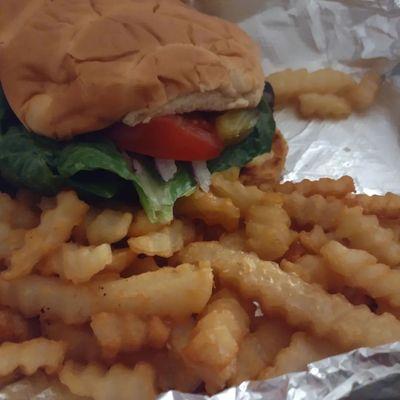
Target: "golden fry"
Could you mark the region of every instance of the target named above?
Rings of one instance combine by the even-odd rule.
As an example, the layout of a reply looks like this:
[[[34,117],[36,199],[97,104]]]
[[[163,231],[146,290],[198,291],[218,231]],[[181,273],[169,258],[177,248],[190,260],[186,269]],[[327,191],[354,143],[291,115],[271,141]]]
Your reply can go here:
[[[245,251],[246,249],[246,236],[244,231],[240,230],[237,231],[232,233],[226,233],[222,235],[219,239],[219,242],[225,247],[235,250],[240,250]]]
[[[24,243],[25,239],[26,230],[22,229],[15,229],[11,228],[7,223],[0,222],[0,261],[6,259],[10,258],[14,252],[22,247]]]
[[[308,93],[299,95],[299,111],[302,117],[307,118],[315,117],[323,119],[329,118],[338,119],[345,119],[350,115],[352,111],[351,107],[345,98],[332,94],[326,94]]]
[[[15,342],[25,341],[32,338],[34,336],[35,330],[33,324],[29,321],[25,319],[19,314],[14,312],[7,308],[2,308],[4,309],[0,309],[0,342],[10,341]]]
[[[112,251],[112,258],[111,262],[106,265],[105,270],[106,271],[120,273],[132,265],[138,256],[133,252],[132,252],[130,248],[123,248],[121,249],[117,249]]]
[[[374,102],[377,96],[382,80],[382,79],[378,73],[372,71],[364,75],[359,84],[351,88],[345,94],[347,99],[355,110],[360,111],[364,110],[371,106]]]
[[[166,226],[166,224],[158,223],[151,223],[143,210],[139,210],[133,217],[133,220],[129,228],[128,236],[133,237],[146,235],[150,233],[159,231]]]
[[[305,249],[309,252],[315,254],[319,254],[320,248],[329,241],[329,234],[326,234],[323,230],[319,225],[315,225],[311,231],[309,232],[304,231],[300,232],[298,237],[300,242]]]

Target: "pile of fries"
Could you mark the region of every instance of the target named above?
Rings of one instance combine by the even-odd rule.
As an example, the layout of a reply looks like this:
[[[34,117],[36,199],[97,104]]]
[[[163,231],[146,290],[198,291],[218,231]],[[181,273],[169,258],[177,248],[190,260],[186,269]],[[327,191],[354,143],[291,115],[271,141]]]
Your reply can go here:
[[[34,374],[40,369],[57,378],[74,394],[97,399],[154,399],[157,393],[171,389],[213,393],[246,380],[265,379],[304,369],[309,362],[363,346],[375,346],[400,340],[400,270],[400,197],[393,194],[371,197],[355,194],[351,177],[247,186],[241,182],[238,169],[213,175],[210,193],[199,191],[179,201],[176,207],[176,219],[169,225],[151,224],[142,210],[122,208],[103,209],[91,208],[70,191],[60,193],[56,198],[38,198],[21,190],[14,199],[5,194],[0,194],[0,306],[0,375],[3,379]]]

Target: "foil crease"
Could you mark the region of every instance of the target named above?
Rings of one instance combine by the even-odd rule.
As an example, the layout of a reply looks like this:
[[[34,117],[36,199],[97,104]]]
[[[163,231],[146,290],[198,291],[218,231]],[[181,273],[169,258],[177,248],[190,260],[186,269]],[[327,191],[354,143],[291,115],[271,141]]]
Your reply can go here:
[[[297,181],[305,178],[314,179],[325,176],[338,177],[347,174],[355,179],[358,191],[370,194],[379,194],[389,191],[400,193],[400,67],[395,67],[400,61],[400,0],[186,0],[202,11],[220,16],[240,24],[260,45],[263,57],[263,67],[267,74],[287,68],[308,68],[312,70],[329,66],[352,73],[359,78],[367,69],[376,69],[385,80],[378,100],[374,106],[364,114],[354,114],[344,121],[300,120],[291,108],[276,112],[277,124],[289,142],[289,152],[284,179]],[[159,400],[315,400],[335,400],[344,399],[361,400],[400,399],[400,342],[373,349],[360,349],[310,364],[306,372],[294,373],[263,382],[247,382],[210,397],[171,391],[159,396]],[[8,385],[0,391],[0,400],[17,400],[21,399],[48,400],[83,399],[68,392],[64,386],[42,374]]]

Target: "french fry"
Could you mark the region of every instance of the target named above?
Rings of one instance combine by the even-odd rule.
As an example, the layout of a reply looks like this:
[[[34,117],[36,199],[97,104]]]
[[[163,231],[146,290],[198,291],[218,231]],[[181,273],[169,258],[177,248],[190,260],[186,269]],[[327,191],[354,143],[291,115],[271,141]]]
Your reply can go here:
[[[26,230],[22,229],[15,229],[11,228],[9,224],[0,221],[0,261],[6,259],[10,258],[12,254],[23,246],[25,239]]]
[[[307,197],[318,194],[325,197],[330,196],[341,198],[355,191],[354,180],[348,176],[344,176],[338,179],[323,178],[313,181],[306,179],[295,183],[289,181],[276,185],[274,189],[279,192],[286,194],[297,192]]]
[[[157,223],[151,223],[147,216],[143,210],[139,210],[133,217],[133,220],[129,228],[128,235],[130,237],[134,237],[146,235],[155,232],[159,231],[163,228],[169,224]]]
[[[225,233],[219,238],[219,242],[225,247],[235,250],[240,250],[244,251],[246,248],[246,243],[247,239],[244,231],[240,230],[237,231],[232,233]]]
[[[363,194],[350,195],[346,196],[345,201],[347,205],[352,206],[361,206],[364,214],[374,214],[381,218],[389,218],[393,219],[400,218],[400,195],[394,194],[389,192],[382,196],[378,195],[374,195],[370,196]]]
[[[394,307],[400,307],[400,271],[393,269],[386,265],[377,263],[377,259],[366,251],[354,249],[349,249],[335,241],[331,241],[321,248],[321,253],[329,266],[334,272],[341,275],[346,282],[348,286],[363,289],[374,298],[385,301],[390,305]]]
[[[344,207],[345,207],[342,202],[336,199],[332,199],[328,200],[320,195],[314,195],[310,197],[306,197],[296,192],[284,196],[284,207],[289,216],[300,226],[303,227],[311,224],[314,225],[319,225],[325,230],[331,230],[337,227],[339,218]]]
[[[27,275],[32,271],[34,267],[41,259],[49,254],[62,244],[67,241],[71,234],[73,227],[79,224],[83,218],[88,208],[86,204],[79,200],[74,192],[62,192],[57,197],[57,208],[46,211],[42,214],[41,221],[39,226],[27,232],[25,236],[25,241],[22,247],[15,251],[10,258],[10,268],[1,274],[2,278],[7,279],[13,279]]]
[[[15,342],[25,341],[32,338],[35,332],[34,326],[32,322],[23,318],[21,315],[7,308],[2,308],[0,311],[0,342],[10,341]]]
[[[121,249],[117,249],[112,251],[112,258],[110,263],[105,266],[105,271],[112,272],[120,273],[132,265],[138,256],[133,252],[132,252],[130,248],[123,248]]]
[[[269,379],[286,374],[306,370],[308,364],[340,353],[340,350],[333,344],[327,340],[319,338],[313,337],[303,332],[297,332],[291,338],[289,346],[279,352],[272,366],[268,367],[260,373],[258,379]]]
[[[51,321],[47,320],[41,322],[41,332],[43,336],[51,340],[58,341],[62,341],[66,346],[66,358],[84,362],[92,362],[98,360],[101,354],[101,349],[95,337],[91,332],[89,326],[83,325],[68,325],[58,321]]]
[[[371,347],[392,342],[400,339],[400,322],[388,314],[378,316],[374,314],[365,306],[354,306],[340,295],[331,295],[315,285],[308,284],[294,274],[289,274],[283,271],[274,263],[260,260],[256,256],[242,252],[226,249],[216,242],[197,242],[189,245],[181,254],[181,260],[194,262],[199,261],[210,261],[214,272],[221,283],[236,287],[244,298],[258,301],[264,313],[278,315],[284,318],[291,325],[297,327],[307,327],[316,336],[326,338],[337,344],[342,350],[353,349],[359,347]]]
[[[178,200],[175,206],[175,210],[176,214],[193,219],[200,219],[210,226],[219,225],[229,232],[235,231],[238,227],[240,215],[239,209],[233,204],[231,199],[217,197],[211,192],[206,193],[201,190],[198,190],[191,195]]]
[[[69,280],[76,284],[89,281],[94,275],[103,270],[111,263],[113,259],[110,244],[104,244],[97,246],[82,246],[71,243],[65,243],[51,254],[39,265],[38,269],[41,274],[46,276],[57,275],[65,280]]]
[[[380,218],[379,221],[380,226],[386,229],[388,229],[392,231],[394,240],[396,241],[400,241],[400,219],[392,219]]]
[[[131,268],[132,275],[136,275],[148,272],[156,271],[160,269],[155,260],[154,257],[147,256],[142,258],[137,258]]]
[[[176,219],[170,226],[166,226],[160,232],[153,232],[146,235],[132,238],[127,241],[132,251],[138,254],[144,254],[150,256],[155,256],[155,255],[167,258],[172,256],[175,253],[183,248],[185,244],[189,243],[194,240],[195,236],[194,226]]]
[[[290,226],[291,222],[289,217],[280,203],[269,201],[261,205],[251,207],[245,214],[246,234],[248,238],[247,243],[247,247],[255,252],[261,258],[267,260],[275,260],[281,258],[288,250],[291,244],[296,239],[296,233],[290,230]]]
[[[304,281],[311,284],[317,284],[327,291],[330,292],[337,292],[343,289],[344,285],[344,281],[341,276],[330,269],[323,257],[315,255],[304,255],[295,262],[297,263],[292,263],[285,260],[281,262],[280,266],[282,270],[288,273],[293,273],[300,277]]]
[[[265,193],[259,189],[255,186],[245,186],[239,181],[232,181],[224,178],[224,176],[220,173],[213,173],[212,178],[211,191],[219,197],[228,198],[232,201],[235,206],[239,208],[241,212],[245,212],[250,206],[258,204],[265,198]]]
[[[247,333],[249,328],[249,317],[233,294],[226,290],[222,290],[213,297],[196,325],[193,329],[187,344],[182,351],[184,358],[204,380],[206,385],[206,389],[208,393],[214,393],[223,388],[228,380],[235,371],[236,363],[236,359],[241,341]]]
[[[127,212],[122,212],[109,209],[105,209],[92,220],[88,225],[86,229],[87,239],[91,245],[97,245],[105,243],[111,244],[119,241],[126,237],[133,217],[131,213]]]
[[[13,217],[15,210],[15,204],[13,200],[8,194],[4,193],[0,193],[0,222],[9,225],[9,227],[12,222]]]
[[[326,94],[309,93],[305,94],[301,94],[298,98],[299,102],[299,106],[298,108],[301,116],[305,118],[310,118],[314,117],[324,119],[345,119],[351,114],[352,110],[351,106],[345,98],[332,94]]]
[[[116,314],[103,312],[92,316],[91,327],[107,358],[113,357],[121,351],[128,352],[132,352],[137,351],[144,347],[163,348],[169,337],[170,331],[170,327],[166,324],[157,316],[151,317],[147,320],[139,318],[133,314]]]
[[[379,262],[392,266],[397,266],[400,262],[400,243],[395,240],[393,232],[380,226],[377,217],[373,215],[363,215],[361,207],[348,208],[346,207],[341,214],[339,219],[339,223],[335,233],[336,238],[341,239],[347,239],[352,247],[368,251],[377,258]]]
[[[288,345],[292,334],[292,331],[288,325],[280,320],[266,319],[263,318],[254,331],[248,334],[241,343],[237,359],[237,369],[234,375],[229,381],[229,385],[234,386],[238,385],[243,381],[256,379],[258,375],[265,366],[271,364],[276,356],[282,349]]]
[[[382,79],[376,72],[372,71],[364,75],[359,84],[355,86],[350,88],[345,94],[347,99],[355,110],[360,111],[364,110],[371,106],[374,102],[378,94]]]
[[[314,254],[318,254],[322,246],[327,243],[330,239],[330,235],[325,233],[323,229],[319,225],[315,225],[310,232],[304,231],[300,232],[298,236],[300,242],[305,249],[309,252]]]
[[[68,361],[59,373],[59,378],[62,383],[67,386],[72,393],[81,396],[86,396],[96,400],[109,400],[111,397],[119,400],[132,400],[132,398],[143,400],[155,400],[156,395],[155,384],[155,374],[153,369],[149,364],[143,363],[137,363],[134,369],[128,368],[120,364],[115,364],[108,370],[97,364],[90,364],[85,366],[69,361]]]
[[[6,376],[14,371],[18,368],[20,368],[24,375],[31,375],[41,368],[45,369],[46,373],[50,374],[56,372],[61,366],[64,358],[65,350],[65,346],[63,342],[52,341],[44,338],[37,338],[25,342],[17,343],[6,342],[0,345],[0,376]]]
[[[192,314],[201,312],[211,295],[213,280],[211,268],[207,265],[196,267],[192,265],[182,265],[175,268],[165,267],[157,271],[134,276],[124,279],[80,285],[73,285],[56,278],[41,277],[36,275],[32,275],[12,281],[0,280],[0,304],[7,305],[28,317],[41,315],[43,319],[60,319],[68,324],[77,324],[86,322],[93,314],[103,311],[116,312],[132,312],[141,316],[156,315],[161,317],[182,318]]]

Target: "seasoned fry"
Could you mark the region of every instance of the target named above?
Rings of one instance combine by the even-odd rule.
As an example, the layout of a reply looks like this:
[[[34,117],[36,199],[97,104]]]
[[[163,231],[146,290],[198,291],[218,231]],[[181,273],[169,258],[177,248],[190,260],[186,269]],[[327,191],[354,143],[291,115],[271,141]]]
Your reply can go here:
[[[289,346],[279,352],[274,362],[273,366],[267,368],[261,372],[258,378],[261,379],[270,379],[282,375],[293,372],[301,371],[306,369],[308,364],[340,353],[340,349],[327,340],[310,336],[303,332],[297,332],[292,337]]]
[[[231,199],[234,205],[239,208],[241,212],[245,212],[250,206],[258,204],[265,198],[265,193],[259,189],[255,186],[245,186],[239,181],[232,181],[224,178],[221,173],[214,173],[212,176],[212,181],[211,188],[212,192],[218,196]]]
[[[206,193],[201,190],[198,190],[189,197],[184,197],[178,200],[175,206],[175,212],[179,215],[193,219],[200,219],[210,226],[219,225],[229,232],[235,231],[238,227],[240,215],[239,209],[235,206],[233,204],[231,199],[217,197],[211,192]]]
[[[211,300],[199,321],[192,331],[187,345],[183,350],[183,354],[186,361],[195,369],[205,382],[207,393],[214,393],[223,388],[226,382],[233,374],[235,370],[236,359],[241,341],[247,333],[249,328],[249,317],[233,294],[226,289],[217,293]]]
[[[25,341],[32,338],[34,335],[34,329],[33,325],[30,321],[25,319],[19,314],[14,312],[7,308],[2,308],[0,311],[0,342],[10,341],[15,342]]]
[[[92,245],[97,245],[107,243],[115,243],[126,237],[133,217],[131,213],[127,212],[122,212],[109,209],[106,209],[99,214],[88,225],[86,231],[88,241]]]
[[[39,226],[27,232],[25,236],[25,242],[22,247],[14,252],[10,259],[10,268],[1,274],[4,279],[13,279],[27,275],[32,271],[34,267],[41,259],[49,254],[62,244],[67,241],[71,234],[73,227],[79,224],[83,218],[88,208],[86,204],[79,200],[74,192],[62,192],[57,197],[57,208],[46,211],[42,214],[41,221]]]
[[[340,274],[349,286],[359,288],[364,290],[373,297],[379,300],[383,300],[393,307],[400,307],[400,271],[392,269],[388,266],[383,264],[378,264],[376,258],[363,250],[349,249],[335,241],[331,241],[321,248],[321,253],[326,260],[330,268],[338,274]]]
[[[326,234],[323,230],[319,225],[315,225],[311,231],[309,232],[304,231],[300,232],[298,237],[303,247],[309,252],[314,254],[318,254],[321,247],[329,241],[329,234]]]
[[[0,376],[6,376],[14,371],[18,368],[26,375],[31,375],[36,372],[39,368],[44,368],[48,374],[56,372],[61,366],[64,358],[65,350],[65,346],[63,342],[52,341],[44,338],[37,338],[25,342],[17,343],[6,342],[0,345]]]
[[[315,117],[323,119],[329,118],[338,119],[345,119],[351,114],[352,110],[350,105],[345,98],[332,94],[326,94],[309,93],[305,94],[301,94],[298,98],[299,102],[299,111],[302,117],[307,118]]]
[[[103,312],[92,316],[91,325],[92,329],[102,348],[105,355],[111,358],[121,351],[127,351],[131,352],[136,351],[146,346],[157,348],[162,348],[168,340],[170,332],[170,327],[163,322],[159,317],[152,317],[148,320],[144,320],[139,318],[133,314],[115,314]]]
[[[66,358],[84,362],[92,362],[99,359],[101,353],[101,349],[95,337],[91,332],[89,326],[83,325],[68,325],[58,321],[49,321],[47,320],[42,322],[41,327],[42,335],[49,339],[57,341],[62,341],[66,346]]]
[[[82,246],[71,243],[65,243],[56,251],[51,254],[44,262],[39,265],[38,269],[42,275],[48,276],[57,275],[66,280],[69,280],[76,284],[89,281],[94,275],[103,270],[112,262],[112,254],[110,244],[104,244],[97,246]]]
[[[350,88],[345,94],[347,99],[355,110],[360,111],[364,110],[371,106],[374,102],[378,94],[382,79],[376,72],[372,71],[364,75],[359,84],[355,86]]]
[[[280,180],[283,172],[288,151],[288,146],[286,141],[281,132],[278,129],[275,133],[272,144],[271,152],[260,155],[256,157],[242,169],[240,178],[241,182],[247,185],[257,185],[263,190],[268,187],[275,186]]]
[[[286,102],[304,93],[332,94],[344,91],[355,86],[355,82],[350,75],[345,73],[328,68],[324,68],[313,72],[309,72],[305,69],[292,70],[288,69],[278,72],[272,74],[267,77],[267,81],[272,85],[278,103]]]
[[[288,250],[291,244],[296,239],[296,234],[290,228],[291,221],[285,210],[283,209],[282,205],[277,202],[269,201],[262,205],[253,206],[247,211],[245,219],[246,229],[246,234],[248,238],[247,243],[248,248],[256,252],[259,257],[266,260],[275,260],[281,258]]]
[[[391,266],[397,266],[400,262],[400,243],[395,240],[393,232],[389,229],[382,228],[379,224],[377,217],[373,215],[363,215],[362,208],[358,207],[352,208],[345,208],[341,214],[339,219],[339,223],[337,228],[335,234],[338,239],[347,239],[352,247],[368,251],[378,259],[378,261]]]
[[[83,285],[73,285],[56,278],[41,277],[33,275],[11,281],[0,280],[0,304],[9,306],[19,311],[26,316],[40,316],[46,319],[60,319],[69,324],[78,324],[87,321],[91,316],[100,311],[119,312],[132,312],[141,315],[157,315],[161,317],[181,318],[202,311],[211,294],[213,283],[213,278],[211,270],[207,265],[196,267],[189,265],[182,265],[176,268],[163,268],[157,271],[134,276],[129,278]],[[189,298],[185,293],[192,293]]]
[[[289,216],[299,225],[303,227],[311,224],[314,225],[319,225],[325,230],[330,230],[337,227],[339,217],[344,207],[341,201],[334,199],[328,200],[319,195],[314,195],[310,197],[306,197],[296,192],[284,196],[284,207]]]
[[[341,198],[355,191],[354,180],[348,176],[344,176],[338,179],[323,178],[313,181],[306,179],[295,183],[289,181],[276,185],[274,189],[279,192],[286,194],[297,192],[307,197],[318,194],[325,197],[330,196]]]
[[[389,192],[382,196],[378,195],[374,195],[370,196],[363,194],[359,194],[346,196],[345,200],[348,206],[361,206],[364,214],[374,214],[381,218],[400,218],[400,196]]]
[[[133,252],[132,252],[130,248],[124,248],[120,249],[112,250],[112,259],[110,263],[106,265],[105,269],[106,271],[120,273],[126,269],[131,266],[136,259],[137,255]]]
[[[256,379],[261,370],[267,365],[271,364],[275,357],[282,349],[288,345],[292,334],[290,327],[282,321],[270,319],[265,320],[263,319],[258,325],[255,330],[247,335],[241,343],[237,359],[237,369],[234,376],[230,379],[229,384],[233,386],[239,385],[243,381]]]
[[[291,326],[307,327],[317,336],[326,338],[337,344],[342,350],[352,349],[358,347],[371,347],[395,341],[400,339],[400,322],[388,314],[378,316],[374,314],[365,306],[354,306],[340,295],[330,295],[317,286],[308,284],[294,274],[288,274],[279,269],[276,264],[260,260],[256,256],[224,248],[216,242],[197,242],[189,245],[180,255],[183,260],[195,262],[208,260],[212,263],[213,270],[221,282],[237,288],[243,297],[258,301],[265,314],[271,313],[279,315],[285,318]]]
[[[132,238],[127,241],[132,251],[138,254],[144,254],[150,256],[170,257],[175,253],[183,248],[185,244],[189,243],[195,239],[195,231],[193,226],[180,220],[176,220],[169,226],[164,227],[161,231],[150,233],[146,235]]]
[[[143,363],[136,364],[135,368],[131,369],[119,364],[115,364],[108,370],[97,364],[90,364],[85,366],[69,361],[68,361],[59,373],[59,378],[62,383],[67,386],[72,393],[81,396],[87,396],[96,400],[108,400],[112,398],[120,400],[132,400],[133,395],[135,399],[146,400],[155,400],[156,395],[155,386],[155,374],[153,369],[149,364]]]
[[[283,260],[280,265],[282,270],[288,273],[293,273],[300,277],[304,281],[311,284],[317,284],[327,291],[330,292],[338,292],[343,288],[344,284],[343,278],[330,269],[326,262],[321,256],[313,255],[305,255],[293,263]]]

